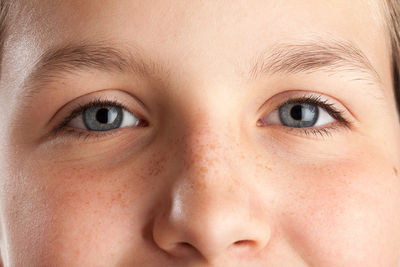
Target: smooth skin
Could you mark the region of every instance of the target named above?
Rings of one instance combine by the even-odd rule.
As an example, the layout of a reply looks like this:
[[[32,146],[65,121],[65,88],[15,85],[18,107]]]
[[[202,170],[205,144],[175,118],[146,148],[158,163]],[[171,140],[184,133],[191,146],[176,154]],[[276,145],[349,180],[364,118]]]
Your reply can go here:
[[[69,266],[240,266],[399,267],[400,261],[400,130],[392,83],[389,42],[380,5],[384,1],[312,0],[181,1],[165,0],[144,1],[68,0],[16,1],[10,12],[11,28],[4,50],[0,87],[0,166],[1,256],[4,266]],[[248,74],[261,53],[268,57],[278,44],[311,42],[325,44],[333,40],[351,43],[363,52],[381,81],[374,81],[358,68],[326,68],[310,71],[265,73],[250,79]],[[153,74],[137,75],[133,72],[88,67],[66,72],[51,67],[40,75],[41,81],[30,78],[41,55],[56,47],[93,43],[123,50],[147,63],[154,62],[158,66]],[[315,94],[335,105],[353,126],[349,129],[340,124],[328,134],[311,133],[277,124],[258,125],[258,120],[265,118],[285,101],[301,94]],[[76,106],[99,98],[121,101],[131,113],[149,122],[147,126],[121,128],[103,136],[80,129],[81,137],[64,131],[55,136],[50,134]],[[27,91],[33,87],[37,89],[34,94]]]

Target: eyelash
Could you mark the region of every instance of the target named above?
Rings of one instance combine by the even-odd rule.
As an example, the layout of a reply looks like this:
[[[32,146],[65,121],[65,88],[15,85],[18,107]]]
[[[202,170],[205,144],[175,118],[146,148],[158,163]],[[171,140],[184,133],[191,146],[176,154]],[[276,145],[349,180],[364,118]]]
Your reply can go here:
[[[285,127],[292,131],[300,131],[307,136],[311,134],[315,136],[319,135],[322,137],[327,136],[331,136],[333,131],[339,128],[344,128],[351,129],[351,123],[345,119],[344,120],[343,112],[335,108],[334,105],[327,100],[322,100],[320,95],[312,95],[308,96],[304,96],[296,98],[290,98],[276,108],[278,109],[286,104],[303,103],[315,105],[322,108],[340,124],[321,128],[301,128]],[[128,110],[130,110],[123,104],[114,100],[104,100],[99,98],[82,105],[78,105],[78,107],[73,110],[71,114],[62,121],[53,131],[54,135],[64,134],[69,135],[73,135],[79,139],[83,138],[85,140],[92,138],[100,138],[114,134],[115,130],[93,133],[95,131],[82,130],[78,130],[71,128],[67,128],[66,125],[73,119],[82,114],[84,110],[92,107],[107,106],[113,106]],[[142,122],[140,126],[148,126],[147,122],[139,118]],[[261,119],[257,122],[257,126],[262,126],[260,123]]]
[[[82,114],[84,110],[92,107],[107,106],[113,106],[124,109],[129,111],[129,109],[123,104],[115,100],[106,100],[99,98],[82,105],[78,105],[78,107],[73,110],[71,114],[62,121],[53,131],[53,135],[56,136],[63,134],[70,136],[74,136],[80,139],[87,140],[93,138],[99,139],[105,137],[112,135],[118,130],[102,131],[98,131],[94,133],[96,131],[92,131],[81,129],[78,130],[74,128],[67,128],[67,124],[73,119],[77,117]],[[148,126],[148,123],[139,117],[135,114],[133,114],[140,119],[140,123],[138,127],[143,127]]]
[[[312,95],[306,96],[292,98],[290,98],[278,106],[276,109],[278,109],[287,104],[293,104],[302,103],[314,105],[322,108],[331,116],[338,122],[333,125],[320,128],[311,128],[313,127],[305,128],[297,128],[284,126],[287,130],[292,131],[298,131],[302,134],[308,136],[311,134],[317,137],[320,136],[323,138],[325,136],[332,136],[332,132],[341,128],[350,129],[352,128],[352,123],[344,118],[344,112],[337,109],[334,104],[330,103],[326,98],[324,101],[320,95]],[[257,126],[263,126],[261,119],[257,121]]]

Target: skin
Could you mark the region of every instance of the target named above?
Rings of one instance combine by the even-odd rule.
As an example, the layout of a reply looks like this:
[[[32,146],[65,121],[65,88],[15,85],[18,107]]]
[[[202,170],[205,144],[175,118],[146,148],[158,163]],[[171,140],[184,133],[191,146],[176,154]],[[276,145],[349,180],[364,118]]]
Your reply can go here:
[[[6,43],[1,74],[0,111],[3,115],[0,130],[0,172],[1,257],[4,266],[361,266],[400,266],[400,131],[393,92],[388,38],[377,1],[354,0],[224,1],[42,1],[16,4],[11,10],[12,34]],[[361,72],[323,72],[266,75],[249,82],[245,75],[256,55],[262,51],[269,51],[277,42],[329,38],[349,41],[361,49],[381,78],[381,83],[370,83],[358,78]],[[105,42],[114,45],[124,45],[130,52],[137,46],[143,56],[165,66],[158,76],[137,78],[130,74],[88,69],[64,74],[42,86],[43,90],[29,98],[21,98],[27,87],[23,85],[39,56],[53,47],[82,40]],[[352,124],[351,130],[340,126],[328,136],[306,135],[300,130],[290,131],[282,125],[259,127],[256,123],[300,90],[315,93],[335,104]],[[100,97],[123,101],[130,110],[149,122],[148,127],[125,127],[105,137],[86,139],[64,134],[54,138],[48,135],[69,113],[74,105]]]

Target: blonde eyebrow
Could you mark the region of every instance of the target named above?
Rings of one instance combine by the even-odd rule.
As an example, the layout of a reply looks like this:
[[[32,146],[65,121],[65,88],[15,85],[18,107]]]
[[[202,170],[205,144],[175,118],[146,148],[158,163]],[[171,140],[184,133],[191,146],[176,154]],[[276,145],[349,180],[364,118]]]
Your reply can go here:
[[[97,70],[107,72],[129,73],[142,78],[148,78],[166,75],[170,72],[164,68],[163,65],[148,58],[144,58],[140,50],[136,47],[125,47],[107,44],[102,42],[91,43],[69,44],[63,46],[50,49],[44,52],[35,63],[33,69],[24,81],[24,86],[26,90],[24,97],[30,98],[43,89],[43,85],[54,81],[63,77],[68,73],[73,74],[82,71],[86,71]]]
[[[23,98],[30,98],[43,89],[43,85],[63,77],[67,73],[76,73],[83,70],[99,70],[105,72],[110,72],[130,73],[142,78],[153,78],[168,77],[171,71],[160,63],[149,58],[143,58],[142,50],[135,46],[123,47],[103,42],[83,43],[77,44],[69,44],[51,49],[43,53],[36,62],[32,71],[25,80]],[[248,80],[254,80],[262,76],[268,76],[279,73],[292,74],[303,72],[309,73],[321,71],[331,73],[356,72],[361,75],[355,76],[353,80],[362,80],[369,83],[380,84],[381,80],[379,75],[363,52],[353,44],[347,41],[327,40],[284,42],[276,44],[264,50],[257,56],[254,64],[248,71]]]
[[[263,75],[270,75],[280,73],[286,74],[307,73],[311,73],[321,71],[332,73],[349,72],[358,72],[362,76],[357,76],[352,80],[364,80],[370,83],[381,83],[381,78],[365,54],[356,46],[349,41],[339,40],[318,40],[302,41],[294,43],[285,42],[277,44],[267,49],[258,55],[253,66],[251,68],[248,76],[250,80],[254,80]]]
[[[52,72],[72,72],[83,69],[96,69],[105,71],[133,72],[140,75],[145,76],[155,73],[156,70],[154,62],[148,63],[149,59],[143,60],[137,47],[131,47],[128,49],[124,49],[118,46],[113,46],[100,43],[85,43],[77,45],[68,45],[58,48],[51,49],[43,54],[38,61],[35,67],[35,71],[42,74],[43,70],[52,70]]]

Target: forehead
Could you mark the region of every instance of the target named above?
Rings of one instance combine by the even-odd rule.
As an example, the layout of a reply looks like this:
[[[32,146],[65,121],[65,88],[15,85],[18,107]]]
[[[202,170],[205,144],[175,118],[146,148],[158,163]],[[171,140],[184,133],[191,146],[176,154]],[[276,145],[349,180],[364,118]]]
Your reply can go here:
[[[152,1],[118,1],[94,0],[80,1],[76,0],[64,1],[37,0],[24,3],[15,9],[22,9],[15,25],[15,31],[23,32],[23,38],[14,38],[17,45],[25,42],[30,49],[29,56],[24,55],[24,66],[32,65],[35,60],[48,49],[67,43],[104,40],[110,43],[124,44],[136,47],[143,54],[164,62],[177,72],[184,70],[188,75],[193,74],[193,79],[199,79],[236,74],[248,69],[255,56],[281,42],[332,38],[351,42],[362,50],[381,76],[388,76],[385,70],[389,68],[388,41],[381,14],[381,2],[372,0],[357,0],[353,1],[341,0],[277,0],[265,1],[259,0],[237,1],[168,1],[164,0]],[[17,56],[11,53],[10,58]]]

